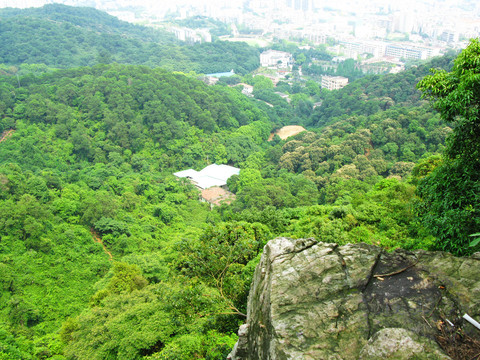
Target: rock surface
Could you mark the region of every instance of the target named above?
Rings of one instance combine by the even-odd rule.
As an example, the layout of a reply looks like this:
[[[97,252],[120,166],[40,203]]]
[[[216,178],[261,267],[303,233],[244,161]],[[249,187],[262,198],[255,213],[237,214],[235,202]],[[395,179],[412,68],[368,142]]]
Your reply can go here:
[[[451,321],[455,327],[461,327],[475,336],[476,329],[462,320],[463,313],[468,313],[476,319],[480,319],[480,261],[478,257],[458,258],[448,254],[419,251],[412,252],[401,250],[388,253],[377,247],[364,244],[339,246],[310,239],[299,239],[277,238],[266,245],[260,262],[256,269],[249,296],[247,322],[239,331],[239,341],[228,358],[234,360],[264,360],[363,359],[449,359],[435,341],[439,321]]]

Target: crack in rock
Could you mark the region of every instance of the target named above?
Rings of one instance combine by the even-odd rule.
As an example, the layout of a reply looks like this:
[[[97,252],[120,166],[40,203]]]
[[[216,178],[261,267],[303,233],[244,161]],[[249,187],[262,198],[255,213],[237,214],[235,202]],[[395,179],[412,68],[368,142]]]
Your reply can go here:
[[[457,314],[467,310],[472,317],[480,318],[480,260],[475,258],[458,258],[442,253],[431,253],[423,251],[411,252],[400,250],[388,253],[373,245],[359,244],[339,246],[308,239],[298,240],[279,238],[267,244],[254,276],[248,300],[247,323],[242,329],[238,343],[230,355],[230,360],[267,360],[356,359],[383,359],[387,357],[406,359],[419,353],[436,354],[432,359],[447,359],[438,345],[433,341],[436,331],[434,323],[443,314]],[[374,274],[394,274],[383,279],[375,278]],[[433,327],[426,325],[427,316]],[[408,268],[417,258],[418,264]]]

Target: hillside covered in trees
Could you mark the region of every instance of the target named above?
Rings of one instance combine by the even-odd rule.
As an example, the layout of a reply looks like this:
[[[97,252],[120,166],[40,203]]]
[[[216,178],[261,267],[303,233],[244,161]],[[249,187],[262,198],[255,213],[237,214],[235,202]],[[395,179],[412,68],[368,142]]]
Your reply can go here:
[[[438,236],[429,226],[439,215],[425,212],[424,202],[440,202],[433,194],[436,177],[444,178],[451,167],[467,169],[469,184],[478,184],[473,165],[464,166],[462,152],[447,139],[462,138],[462,127],[477,129],[475,114],[467,114],[469,120],[459,127],[452,116],[434,111],[415,88],[431,67],[444,68],[437,73],[446,74],[452,69],[452,57],[442,58],[397,75],[363,77],[338,92],[325,93],[314,83],[279,85],[294,97],[290,105],[267,87],[256,98],[273,98],[273,107],[242,94],[238,86],[207,86],[194,75],[169,72],[178,61],[171,54],[189,60],[182,65],[188,73],[204,66],[188,54],[198,50],[205,64],[226,49],[243,49],[251,60],[259,51],[245,45],[217,43],[200,46],[183,46],[153,30],[134,27],[89,9],[75,9],[54,6],[29,11],[3,10],[0,26],[23,27],[22,21],[38,24],[38,34],[49,33],[56,45],[57,36],[71,36],[58,29],[67,28],[85,40],[72,43],[62,64],[49,62],[54,47],[37,38],[38,58],[28,45],[24,59],[2,57],[0,80],[0,133],[6,134],[0,143],[0,355],[2,359],[224,359],[237,339],[235,332],[244,319],[250,281],[264,244],[275,236],[312,237],[339,244],[364,242],[390,249],[445,249],[464,255],[475,250],[466,244],[470,232],[458,239]],[[172,173],[189,168],[200,169],[211,163],[239,166],[240,174],[229,179],[228,186],[237,195],[234,203],[213,208],[199,201],[199,192],[191,183],[177,180]],[[286,140],[267,141],[272,130],[295,121],[309,130]],[[478,194],[461,203],[460,217],[478,215]],[[111,41],[117,41],[111,64],[97,64],[96,56]],[[139,61],[144,52],[129,46],[148,47],[161,56],[159,62]],[[13,47],[18,38],[5,36],[0,42]],[[322,99],[322,106],[312,109],[311,101]],[[458,61],[453,69],[460,74],[462,64]],[[469,223],[471,233],[479,223]],[[458,247],[445,247],[446,240]],[[157,45],[171,53],[158,52]]]
[[[78,8],[57,4],[51,4],[43,7],[22,10],[9,8],[0,10],[0,63],[17,66],[21,64],[42,64],[56,68],[65,68],[79,66],[89,66],[101,63],[116,63],[145,65],[152,67],[160,67],[173,71],[208,73],[224,72],[233,69],[238,74],[246,74],[259,66],[259,54],[258,50],[243,43],[218,42],[189,45],[178,42],[173,35],[162,30],[133,25],[102,12],[91,8]]]

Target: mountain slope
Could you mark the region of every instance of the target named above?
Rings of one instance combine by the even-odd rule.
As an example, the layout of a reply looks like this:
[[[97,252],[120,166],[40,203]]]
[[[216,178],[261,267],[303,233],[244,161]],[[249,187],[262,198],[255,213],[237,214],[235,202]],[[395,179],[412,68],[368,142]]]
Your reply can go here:
[[[267,115],[239,91],[225,87],[208,87],[201,81],[159,69],[115,64],[52,72],[35,77],[0,76],[0,123],[3,128],[17,128],[0,145],[0,328],[0,353],[10,359],[39,358],[62,354],[67,343],[73,357],[94,358],[109,351],[95,353],[95,342],[107,340],[88,330],[92,326],[104,327],[102,312],[109,313],[114,322],[106,335],[111,349],[132,359],[160,351],[167,342],[178,341],[186,334],[196,334],[195,338],[218,339],[212,351],[228,352],[232,330],[236,325],[235,317],[220,314],[228,310],[228,303],[213,285],[181,276],[172,264],[181,252],[174,248],[179,241],[200,238],[209,214],[209,206],[198,201],[198,191],[190,184],[175,180],[172,173],[187,167],[201,168],[211,162],[238,164],[265,143],[272,128]],[[118,322],[122,323],[121,334],[132,332],[130,320],[120,318],[126,313],[144,320],[137,334],[143,340],[132,345],[120,345]],[[197,296],[200,306],[196,311],[190,307],[189,296]],[[163,332],[158,330],[152,316],[167,327]],[[86,335],[73,341],[70,334],[78,332]],[[187,302],[174,308],[170,304],[185,298]],[[144,300],[143,315],[138,314],[139,302]],[[243,295],[248,289],[245,285],[239,292]],[[86,342],[88,351],[79,350]],[[210,333],[215,329],[220,329],[217,335]],[[218,321],[226,325],[211,325]]]
[[[97,10],[89,8],[76,8],[52,3],[41,8],[21,10],[15,9],[4,9],[0,11],[0,62],[8,65],[33,64],[42,64],[58,68],[93,65],[99,63],[143,64],[152,67],[162,67],[172,70],[185,72],[210,73],[227,71],[234,69],[236,73],[244,74],[259,66],[258,50],[243,43],[220,42],[190,45],[181,44],[171,34],[164,31],[130,24]]]

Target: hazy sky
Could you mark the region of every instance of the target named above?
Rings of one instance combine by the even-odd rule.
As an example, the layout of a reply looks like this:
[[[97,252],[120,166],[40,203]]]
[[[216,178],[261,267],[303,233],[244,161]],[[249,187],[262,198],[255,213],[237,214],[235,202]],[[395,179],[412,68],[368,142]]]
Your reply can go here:
[[[0,7],[17,7],[21,8],[42,6],[53,2],[74,6],[89,6],[106,11],[120,17],[125,18],[120,12],[131,11],[137,13],[139,9],[143,17],[163,17],[168,10],[177,10],[177,6],[192,6],[198,9],[210,9],[204,14],[212,14],[211,9],[230,9],[241,8],[244,3],[249,4],[250,8],[256,11],[263,9],[284,8],[287,1],[294,5],[296,1],[301,3],[305,0],[167,0],[59,0],[0,0]],[[316,9],[337,9],[346,15],[354,13],[358,14],[387,13],[393,11],[399,11],[407,13],[414,13],[417,18],[436,16],[446,21],[456,16],[471,17],[480,17],[480,0],[356,0],[306,0]],[[308,6],[310,12],[312,6]]]
[[[0,0],[1,7],[21,7],[42,6],[48,3],[60,3],[77,6],[89,6],[103,8],[136,6],[149,7],[155,8],[160,6],[165,7],[173,7],[179,5],[187,5],[234,6],[239,6],[245,2],[269,4],[280,3],[287,0],[170,0],[166,1],[152,0]],[[334,1],[326,0],[312,0],[317,7],[330,6],[348,8],[352,3],[364,6],[367,4],[371,6],[373,4],[397,7],[413,8],[427,4],[431,6],[442,7],[449,7],[470,4],[474,6],[479,0],[372,0],[368,1],[366,4],[364,0],[338,0]]]

